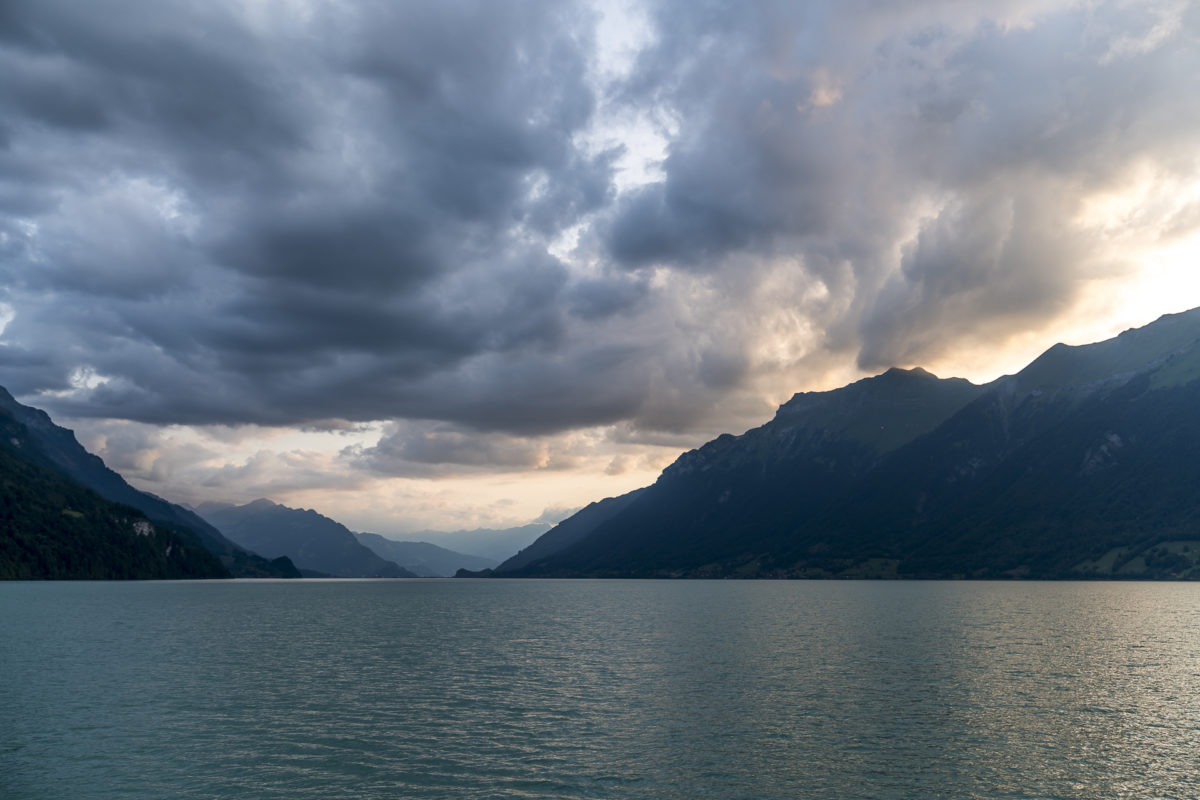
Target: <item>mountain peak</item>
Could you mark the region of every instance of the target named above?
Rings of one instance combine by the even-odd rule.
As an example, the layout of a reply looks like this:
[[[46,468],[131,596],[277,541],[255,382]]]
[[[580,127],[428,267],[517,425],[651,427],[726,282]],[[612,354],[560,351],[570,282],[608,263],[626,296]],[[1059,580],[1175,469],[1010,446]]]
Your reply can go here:
[[[266,498],[259,498],[243,506],[244,509],[259,511],[273,509],[283,507],[278,504]]]
[[[209,513],[208,519],[232,539],[243,546],[269,557],[288,556],[299,569],[324,576],[382,578],[416,577],[413,573],[396,564],[381,557],[361,543],[345,526],[310,509],[291,508],[261,498],[243,506],[216,510]]]
[[[894,367],[885,372],[830,391],[798,393],[779,408],[774,419],[769,425],[781,428],[798,428],[817,429],[849,437],[882,453],[893,449],[929,430],[977,396],[984,389],[960,378],[941,378],[920,367],[909,369]]]
[[[939,380],[938,376],[919,366],[908,369],[893,366],[875,378],[884,378],[889,377],[893,378],[900,377],[912,377],[936,380]]]

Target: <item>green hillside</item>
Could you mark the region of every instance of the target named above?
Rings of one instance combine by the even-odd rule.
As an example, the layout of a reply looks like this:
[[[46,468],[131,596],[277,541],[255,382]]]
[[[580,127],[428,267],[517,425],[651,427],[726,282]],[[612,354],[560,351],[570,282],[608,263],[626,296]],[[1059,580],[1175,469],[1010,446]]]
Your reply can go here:
[[[101,459],[83,448],[71,430],[56,425],[44,411],[18,403],[4,388],[0,386],[0,411],[10,423],[22,426],[20,437],[24,444],[15,454],[26,459],[34,459],[38,465],[71,482],[85,486],[111,502],[135,508],[161,528],[185,532],[188,540],[199,544],[215,556],[227,571],[236,577],[300,577],[300,572],[285,558],[267,559],[236,545],[215,528],[190,510],[134,488],[120,475],[107,467]]]
[[[24,427],[0,409],[0,579],[11,580],[221,578],[230,575],[217,559],[186,533],[151,522],[137,509],[105,500],[96,493],[42,466]]]

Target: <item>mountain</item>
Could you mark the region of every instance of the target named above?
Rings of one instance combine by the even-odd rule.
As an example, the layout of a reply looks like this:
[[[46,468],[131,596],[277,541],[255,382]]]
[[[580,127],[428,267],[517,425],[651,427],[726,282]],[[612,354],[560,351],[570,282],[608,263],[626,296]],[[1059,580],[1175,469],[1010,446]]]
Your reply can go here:
[[[513,572],[562,550],[584,539],[603,523],[624,509],[646,490],[638,489],[620,496],[606,499],[592,503],[558,524],[535,541],[493,569],[496,575]]]
[[[393,540],[374,533],[354,533],[358,541],[381,557],[399,564],[420,577],[450,577],[460,569],[481,570],[496,567],[497,561],[460,553],[426,542]]]
[[[551,526],[545,523],[531,523],[526,525],[503,529],[485,529],[459,530],[450,532],[429,530],[403,534],[406,539],[434,543],[439,546],[461,553],[475,556],[498,563],[503,561],[532,543],[549,530]]]
[[[1167,317],[1107,341],[1079,347],[1054,346],[1019,373],[979,387],[957,379],[941,380],[921,370],[892,370],[833,391],[795,395],[767,424],[739,436],[725,435],[677,459],[655,483],[573,543],[498,574],[550,576],[741,577],[1083,577],[1200,578],[1200,417],[1200,309]]]
[[[242,546],[268,556],[286,556],[306,574],[313,576],[384,578],[418,577],[414,573],[382,558],[359,542],[350,531],[340,524],[311,510],[291,509],[263,498],[242,506],[201,505],[200,511],[206,518]]]
[[[89,488],[108,500],[136,508],[152,521],[163,526],[190,531],[207,550],[215,555],[234,577],[299,577],[299,573],[287,559],[271,561],[234,544],[219,531],[189,510],[151,494],[134,489],[117,473],[109,469],[100,458],[89,452],[78,442],[71,430],[56,425],[44,411],[20,404],[4,388],[0,386],[0,410],[22,425],[43,459],[45,466],[64,477]]]
[[[215,556],[206,550],[191,531],[151,522],[139,509],[106,500],[95,492],[57,472],[33,434],[8,411],[0,407],[0,579],[12,580],[224,578],[230,574]]]

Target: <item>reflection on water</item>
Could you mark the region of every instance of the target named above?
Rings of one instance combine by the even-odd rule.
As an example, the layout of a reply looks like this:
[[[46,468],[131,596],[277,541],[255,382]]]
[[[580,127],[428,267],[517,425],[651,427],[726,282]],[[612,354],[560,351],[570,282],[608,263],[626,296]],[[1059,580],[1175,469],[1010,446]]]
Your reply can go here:
[[[1200,586],[1175,584],[1025,583],[403,581],[309,582],[0,584],[0,796],[11,798],[553,797],[561,798],[1200,797],[1195,761],[1200,743]]]

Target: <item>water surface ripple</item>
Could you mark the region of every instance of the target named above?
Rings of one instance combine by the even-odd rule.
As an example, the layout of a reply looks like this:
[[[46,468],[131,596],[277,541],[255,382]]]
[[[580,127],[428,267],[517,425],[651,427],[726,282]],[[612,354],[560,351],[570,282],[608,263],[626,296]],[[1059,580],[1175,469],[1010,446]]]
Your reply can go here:
[[[9,798],[921,798],[1196,798],[1200,791],[1200,585],[1125,583],[419,581],[15,583],[0,585],[0,795]]]

